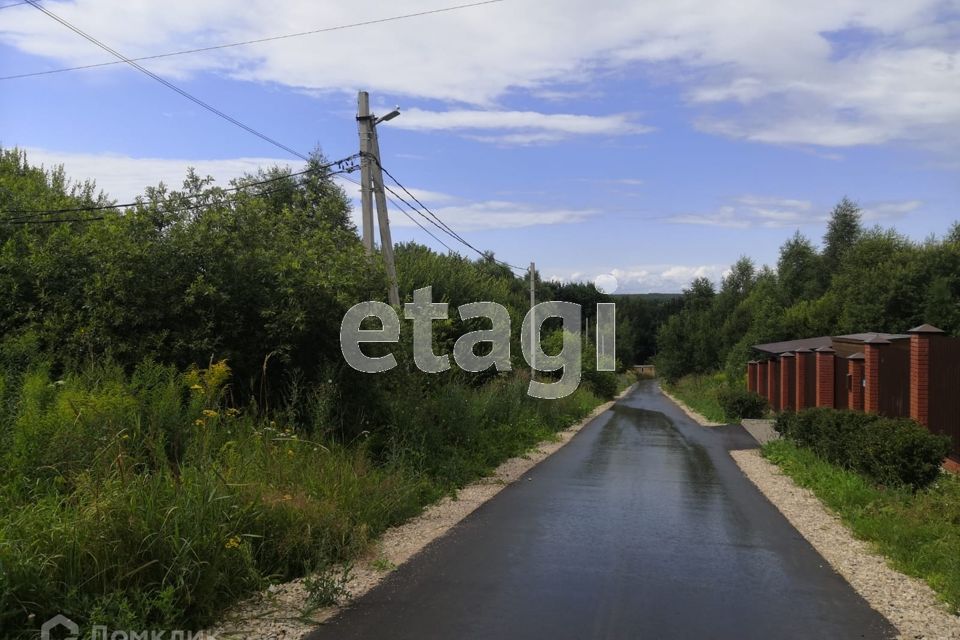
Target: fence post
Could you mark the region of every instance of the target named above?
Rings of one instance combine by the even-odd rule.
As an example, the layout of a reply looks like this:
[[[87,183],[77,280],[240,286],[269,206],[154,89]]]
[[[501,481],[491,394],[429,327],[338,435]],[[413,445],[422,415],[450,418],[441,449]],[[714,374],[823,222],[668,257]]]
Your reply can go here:
[[[792,378],[795,376],[794,354],[790,352],[785,352],[781,354],[780,364],[780,408],[785,411],[794,409],[795,405],[795,392]]]
[[[767,374],[768,372],[767,383],[767,399],[773,411],[777,411],[780,409],[779,396],[779,388],[778,384],[779,380],[779,363],[776,358],[772,358],[768,361]]]
[[[806,384],[807,374],[810,364],[810,359],[813,352],[809,349],[798,349],[795,353],[796,362],[795,383],[796,393],[795,406],[797,411],[807,408],[806,396],[807,392]]]
[[[816,386],[815,403],[817,407],[835,407],[834,392],[835,351],[830,347],[821,347],[816,349]]]
[[[887,340],[876,335],[864,341],[864,364],[864,412],[875,414],[879,412],[880,391],[879,387],[880,353],[882,347],[891,343]]]
[[[908,331],[910,338],[910,418],[919,422],[925,426],[929,426],[929,402],[930,360],[931,340],[944,334],[942,330],[928,324],[924,324]]]
[[[857,353],[848,357],[848,408],[851,410],[860,411],[864,411],[864,364],[865,356],[861,353]]]
[[[746,364],[748,368],[747,373],[747,389],[751,392],[757,392],[758,388],[757,371],[758,369],[756,361],[750,361]]]

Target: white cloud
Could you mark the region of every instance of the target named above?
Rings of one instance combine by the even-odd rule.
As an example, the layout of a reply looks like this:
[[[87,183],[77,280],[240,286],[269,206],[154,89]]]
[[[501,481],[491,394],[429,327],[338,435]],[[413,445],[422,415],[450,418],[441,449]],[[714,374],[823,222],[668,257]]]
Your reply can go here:
[[[414,108],[403,112],[402,117],[390,121],[389,125],[397,128],[418,131],[454,131],[482,141],[506,144],[524,145],[556,141],[572,135],[594,135],[615,136],[650,132],[651,128],[637,123],[627,114],[596,116],[569,114],[548,114],[530,111],[474,110],[431,111]],[[494,130],[512,132],[498,135],[480,135],[473,133],[479,130]]]
[[[533,226],[582,223],[599,214],[596,209],[570,209],[538,206],[527,203],[504,200],[490,200],[474,202],[448,194],[410,187],[411,192],[435,214],[457,232],[498,229],[514,229]],[[451,242],[439,229],[404,206],[395,206],[396,200],[388,194],[391,225],[398,227],[415,227],[416,223],[407,216],[411,216],[447,242]],[[354,200],[353,214],[356,224],[360,222],[359,186],[339,179],[341,185]],[[415,204],[410,199],[405,197],[408,202]]]
[[[511,91],[546,96],[595,91],[598,72],[645,73],[679,86],[699,111],[701,126],[709,131],[763,143],[842,147],[905,140],[948,147],[960,137],[960,23],[948,17],[957,10],[955,0],[884,2],[873,0],[809,0],[803,4],[769,0],[682,0],[663,2],[553,0],[548,9],[533,0],[512,1],[412,19],[144,63],[152,70],[175,79],[206,71],[314,92],[352,92],[362,86],[378,92],[480,109],[432,113],[428,119],[490,118],[480,129],[501,132],[477,135],[502,144],[533,144],[571,135],[613,135],[609,119],[623,116],[571,116],[582,120],[515,127],[516,112],[505,111],[497,104]],[[252,0],[248,2],[172,0],[157,4],[118,0],[47,1],[48,7],[126,54],[134,56],[327,27],[436,8],[429,0],[326,2]],[[0,41],[24,51],[49,58],[52,64],[73,65],[104,61],[107,55],[28,6],[6,10],[0,16]],[[99,75],[131,71],[111,67],[88,73]]]
[[[876,222],[900,218],[919,209],[924,203],[919,200],[912,200],[901,202],[883,202],[871,204],[864,206],[862,210],[862,219],[866,222]]]
[[[595,210],[580,209],[546,208],[508,201],[485,201],[481,202],[435,208],[430,207],[438,216],[458,231],[466,231],[492,229],[512,229],[531,226],[581,223],[586,221],[599,212]]]
[[[679,214],[667,217],[665,221],[673,223],[745,229],[750,228],[772,228],[795,227],[812,224],[819,225],[829,219],[830,207],[815,207],[811,201],[795,199],[746,195],[735,199],[733,204],[724,205],[712,212]],[[873,222],[901,217],[916,210],[922,206],[923,202],[918,200],[871,203],[862,207],[862,219],[866,222]]]
[[[618,283],[617,293],[643,293],[656,292],[671,293],[680,292],[690,284],[694,279],[704,277],[718,283],[728,270],[727,266],[714,264],[702,265],[676,264],[651,264],[605,270],[565,272],[569,274],[564,276],[564,269],[554,270],[548,279],[563,282],[571,282],[575,281],[592,282],[600,275],[612,275]]]

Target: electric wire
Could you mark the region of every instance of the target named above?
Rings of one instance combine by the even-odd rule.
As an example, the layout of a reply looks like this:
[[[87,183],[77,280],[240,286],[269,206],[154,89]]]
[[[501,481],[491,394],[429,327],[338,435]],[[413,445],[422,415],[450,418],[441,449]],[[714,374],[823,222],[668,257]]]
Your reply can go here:
[[[223,44],[133,58],[129,60],[136,61],[151,60],[249,45],[348,29],[408,19],[485,5],[499,3],[506,0],[485,0],[483,1],[395,16],[293,33]],[[121,64],[122,60],[105,62],[50,70],[26,73],[0,77],[0,80],[7,80],[54,74]],[[29,3],[25,1],[5,6],[10,7]]]
[[[393,205],[395,209],[399,211],[403,214],[426,233],[439,243],[445,247],[451,252],[456,252],[453,248],[433,233],[431,231],[402,208],[398,202],[389,196],[387,196],[387,200]],[[357,181],[345,176],[344,179],[362,188],[362,184]]]
[[[39,4],[36,0],[24,0],[29,4],[77,34],[110,53],[124,62],[203,108],[271,144],[289,153],[306,161],[310,160],[307,156],[268,136],[218,109],[210,104],[196,97],[115,50]]]
[[[526,268],[517,266],[494,258],[490,258],[487,253],[477,248],[449,226],[436,214],[424,204],[380,163],[376,156],[369,156],[375,161],[383,172],[405,193],[425,211],[429,214],[430,218],[421,213],[422,216],[446,233],[483,257],[490,259],[497,263],[515,270],[527,271]],[[387,185],[383,185],[386,189],[405,202],[410,207],[419,212],[416,208],[400,196]]]

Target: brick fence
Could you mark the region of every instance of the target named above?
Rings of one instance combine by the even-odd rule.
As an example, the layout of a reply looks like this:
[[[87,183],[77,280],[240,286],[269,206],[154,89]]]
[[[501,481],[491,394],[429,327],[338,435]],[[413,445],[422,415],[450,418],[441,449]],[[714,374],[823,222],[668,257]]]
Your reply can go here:
[[[948,337],[940,330],[930,325],[920,325],[893,341],[874,334],[854,345],[849,341],[835,341],[832,346],[823,345],[815,349],[799,348],[773,355],[766,360],[748,362],[747,388],[763,396],[775,411],[802,409],[813,406],[857,410],[892,417],[910,417],[934,432],[948,435],[952,442],[952,457],[960,460],[960,339]]]

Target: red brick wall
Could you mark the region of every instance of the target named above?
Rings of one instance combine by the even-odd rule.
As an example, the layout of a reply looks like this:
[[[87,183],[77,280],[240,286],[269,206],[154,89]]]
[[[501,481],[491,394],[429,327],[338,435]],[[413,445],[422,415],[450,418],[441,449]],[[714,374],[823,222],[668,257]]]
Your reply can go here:
[[[815,355],[816,369],[816,407],[834,407],[834,361],[835,355],[833,351],[817,351]]]
[[[910,340],[910,417],[924,425],[929,426],[929,382],[930,334],[912,334]]]

